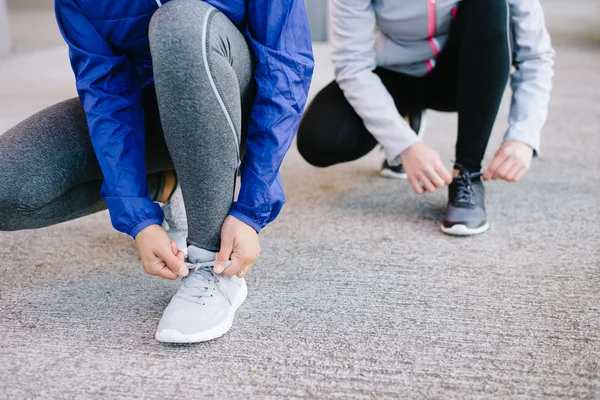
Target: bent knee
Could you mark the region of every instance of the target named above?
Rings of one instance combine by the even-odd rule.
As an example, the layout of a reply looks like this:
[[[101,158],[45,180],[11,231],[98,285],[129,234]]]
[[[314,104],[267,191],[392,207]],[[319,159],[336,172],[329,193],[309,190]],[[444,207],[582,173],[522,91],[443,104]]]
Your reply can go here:
[[[22,223],[23,217],[20,211],[21,204],[13,201],[12,199],[8,199],[0,198],[0,231],[15,231],[20,230],[25,228]]]
[[[509,9],[506,0],[487,0],[485,1],[477,1],[469,3],[469,6],[473,8],[470,16],[472,17],[470,23],[472,28],[470,33],[475,34],[477,39],[486,41],[495,40],[506,41],[508,36],[509,18]]]
[[[318,139],[323,136],[321,133],[312,129],[304,123],[302,123],[297,134],[297,147],[300,154],[308,163],[316,167],[327,167],[334,164],[331,159],[334,149],[329,149],[326,143]]]
[[[37,186],[34,179],[24,179],[32,185],[23,187],[4,185],[0,185],[0,231],[15,231],[34,228],[36,224],[34,216],[36,212],[47,204],[47,200],[37,191],[30,188]]]
[[[151,48],[155,49],[174,50],[182,46],[187,47],[192,44],[196,45],[203,39],[201,34],[206,17],[216,8],[202,1],[192,0],[179,0],[166,3],[155,12],[151,19],[149,29],[149,36]]]

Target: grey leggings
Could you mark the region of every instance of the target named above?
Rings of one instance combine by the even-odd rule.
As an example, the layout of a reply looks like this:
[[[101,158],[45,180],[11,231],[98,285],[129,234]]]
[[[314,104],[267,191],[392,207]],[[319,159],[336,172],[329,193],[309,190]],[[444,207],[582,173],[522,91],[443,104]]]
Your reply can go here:
[[[251,51],[244,37],[224,15],[208,4],[195,0],[174,0],[161,7],[152,18],[149,32],[154,71],[156,96],[153,90],[146,90],[143,97],[146,119],[148,183],[155,200],[161,195],[164,171],[175,169],[182,189],[188,217],[189,243],[208,250],[218,251],[220,246],[220,228],[232,205],[242,135],[243,119],[247,115],[253,99],[253,63]],[[105,209],[106,205],[100,196],[102,174],[91,143],[83,109],[78,99],[71,99],[41,111],[0,136],[0,230],[17,230],[38,228],[74,219]]]

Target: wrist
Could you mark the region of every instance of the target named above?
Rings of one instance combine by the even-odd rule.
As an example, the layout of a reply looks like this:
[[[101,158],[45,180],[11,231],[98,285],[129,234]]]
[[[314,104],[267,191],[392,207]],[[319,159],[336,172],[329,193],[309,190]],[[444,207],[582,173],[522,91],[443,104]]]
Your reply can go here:
[[[160,227],[162,227],[162,222],[161,222],[157,219],[149,219],[140,223],[134,227],[130,233],[130,236],[135,240],[139,234],[140,233],[145,230],[146,230],[151,227],[156,225]]]
[[[258,224],[246,215],[242,213],[237,210],[231,210],[227,218],[231,217],[237,221],[244,223],[246,225],[254,230],[257,234],[260,232],[261,228]]]

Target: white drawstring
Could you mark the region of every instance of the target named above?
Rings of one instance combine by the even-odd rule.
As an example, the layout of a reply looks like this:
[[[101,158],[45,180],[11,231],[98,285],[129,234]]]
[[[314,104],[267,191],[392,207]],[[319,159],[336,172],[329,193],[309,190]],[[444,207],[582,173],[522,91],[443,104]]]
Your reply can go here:
[[[159,8],[160,7],[163,5],[161,1],[162,0],[155,0]]]

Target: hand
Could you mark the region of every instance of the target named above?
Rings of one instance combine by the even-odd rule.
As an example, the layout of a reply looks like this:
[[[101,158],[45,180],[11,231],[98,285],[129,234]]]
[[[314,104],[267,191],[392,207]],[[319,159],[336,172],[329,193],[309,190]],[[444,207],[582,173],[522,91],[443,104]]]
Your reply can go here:
[[[136,235],[135,239],[137,248],[146,273],[172,280],[176,280],[178,276],[184,277],[188,275],[189,271],[184,262],[184,253],[178,249],[175,241],[170,241],[169,237],[166,231],[159,225],[154,224],[145,228]]]
[[[258,233],[251,227],[245,223],[230,215],[225,220],[221,229],[221,248],[216,257],[216,262],[213,269],[215,273],[223,273],[229,276],[237,275],[239,277],[245,276],[258,258],[260,253],[260,249]],[[231,261],[231,265],[225,269],[227,261]]]
[[[452,182],[452,177],[448,170],[443,166],[439,153],[433,149],[421,142],[416,142],[405,150],[400,154],[402,165],[408,177],[409,182],[417,194],[423,194],[425,191],[432,192],[449,184]]]
[[[530,167],[533,156],[533,149],[526,144],[518,141],[505,141],[495,155],[491,163],[483,174],[483,180],[498,179],[503,179],[510,182],[517,182],[523,177]]]

